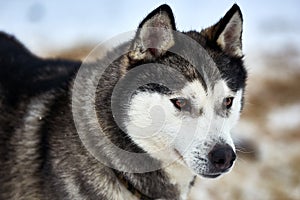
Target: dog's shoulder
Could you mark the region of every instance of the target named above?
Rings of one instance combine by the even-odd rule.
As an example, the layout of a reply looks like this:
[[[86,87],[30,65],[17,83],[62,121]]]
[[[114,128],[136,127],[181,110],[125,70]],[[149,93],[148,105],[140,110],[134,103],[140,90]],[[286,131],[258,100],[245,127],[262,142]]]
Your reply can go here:
[[[4,59],[5,57],[9,57],[11,58],[14,56],[32,56],[29,50],[26,49],[25,46],[20,43],[15,37],[4,32],[1,32],[0,30],[0,44],[1,48],[0,49],[1,61],[5,61]]]
[[[31,96],[51,90],[59,88],[67,88],[69,82],[79,68],[82,62],[74,61],[58,59],[46,59],[40,58],[32,53],[13,36],[0,31],[0,87],[3,92],[14,96],[25,95]]]

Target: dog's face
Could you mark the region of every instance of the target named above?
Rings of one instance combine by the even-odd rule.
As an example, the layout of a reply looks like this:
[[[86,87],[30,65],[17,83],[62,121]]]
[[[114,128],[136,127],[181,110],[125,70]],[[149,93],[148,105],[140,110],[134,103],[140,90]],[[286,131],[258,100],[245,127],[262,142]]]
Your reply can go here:
[[[241,37],[242,31],[242,15],[238,6],[234,5],[220,21],[215,25],[199,32],[191,31],[183,34],[191,38],[204,48],[215,64],[204,67],[208,69],[205,77],[190,64],[184,61],[178,56],[167,51],[179,43],[168,29],[175,30],[175,25],[172,13],[168,6],[163,5],[151,13],[141,24],[135,38],[132,43],[132,50],[129,54],[130,60],[139,64],[150,63],[158,63],[166,66],[180,74],[186,79],[173,88],[156,83],[150,83],[137,89],[130,99],[127,111],[128,118],[125,123],[126,131],[135,143],[155,158],[167,163],[177,158],[177,162],[188,167],[197,174],[207,177],[216,177],[230,170],[236,157],[234,145],[230,135],[231,130],[239,118],[243,103],[243,96],[246,78],[246,73],[242,61]],[[153,36],[146,31],[146,27],[155,27],[162,28],[167,31],[161,34],[155,35],[155,44],[158,48],[144,48],[142,40],[153,44]],[[157,64],[157,68],[162,67]]]

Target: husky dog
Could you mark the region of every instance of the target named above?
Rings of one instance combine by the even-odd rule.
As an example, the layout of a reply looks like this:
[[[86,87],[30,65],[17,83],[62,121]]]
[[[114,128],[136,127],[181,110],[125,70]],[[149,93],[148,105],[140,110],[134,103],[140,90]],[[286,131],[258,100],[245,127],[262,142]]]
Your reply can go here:
[[[0,199],[159,199],[187,199],[189,190],[195,181],[196,176],[214,178],[230,170],[236,158],[234,145],[229,132],[238,120],[243,106],[243,98],[247,74],[243,64],[242,41],[242,15],[239,7],[235,4],[218,23],[199,32],[195,31],[179,32],[203,48],[212,61],[196,66],[172,51],[177,48],[187,55],[198,56],[198,51],[176,36],[176,29],[173,15],[169,5],[163,5],[154,10],[141,22],[134,38],[119,47],[128,52],[114,60],[104,72],[96,85],[94,104],[92,108],[87,105],[93,83],[88,82],[92,75],[75,87],[76,77],[79,73],[82,63],[74,61],[38,58],[32,54],[14,38],[4,33],[0,34]],[[97,134],[97,123],[102,129],[102,134],[119,149],[132,153],[134,157],[124,157],[104,142],[100,140],[94,140],[97,151],[104,162],[94,156],[84,143],[81,136]],[[127,94],[131,83],[129,76],[139,80],[154,76],[149,71],[142,75],[129,75],[137,68],[147,68],[148,63],[157,71],[155,75],[159,82],[144,84]],[[75,124],[72,102],[84,105],[75,107],[78,112],[75,117],[81,119]],[[173,88],[162,84],[164,80],[174,78]],[[152,28],[164,29],[159,33],[148,31]],[[83,95],[73,96],[76,87]],[[117,83],[124,79],[118,90],[114,93]],[[86,67],[97,67],[97,62]],[[136,161],[141,153],[144,159]],[[149,170],[139,171],[137,166]],[[112,107],[117,107],[117,112],[113,113]],[[180,74],[177,79],[174,71]],[[148,48],[147,43],[155,46]],[[118,52],[117,48],[111,52]]]

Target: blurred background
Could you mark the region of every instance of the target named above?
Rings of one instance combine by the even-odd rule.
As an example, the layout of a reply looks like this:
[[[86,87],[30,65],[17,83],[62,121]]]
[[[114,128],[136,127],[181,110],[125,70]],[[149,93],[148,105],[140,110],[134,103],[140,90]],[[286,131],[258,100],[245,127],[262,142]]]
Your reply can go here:
[[[12,0],[8,1],[0,0],[0,30],[14,35],[34,53],[42,57],[57,57],[77,59],[83,59],[99,42],[104,41],[123,32],[134,30],[146,15],[161,4],[166,3],[172,7],[177,25],[178,30],[201,29],[211,25],[218,21],[235,2],[242,8],[244,19],[243,45],[245,56],[245,62],[249,72],[249,76],[245,109],[238,125],[233,132],[239,153],[239,158],[232,172],[220,178],[211,180],[205,179],[197,180],[195,189],[191,192],[199,199],[225,200],[230,199],[253,200],[268,199],[273,200],[300,199],[300,11],[300,1],[296,0],[275,1],[267,0],[263,1],[253,0],[218,1],[190,0],[183,1],[177,0],[128,1],[106,0],[92,0],[78,1],[56,0],[49,1],[35,0]]]

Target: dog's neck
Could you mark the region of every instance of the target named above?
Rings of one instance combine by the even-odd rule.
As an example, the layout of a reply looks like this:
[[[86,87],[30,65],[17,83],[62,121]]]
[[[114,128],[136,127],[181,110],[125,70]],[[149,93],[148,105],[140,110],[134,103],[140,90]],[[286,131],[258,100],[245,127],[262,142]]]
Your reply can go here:
[[[176,184],[172,184],[168,176],[164,170],[158,170],[150,172],[142,173],[132,173],[120,172],[116,170],[113,170],[120,184],[124,186],[129,192],[133,194],[133,196],[138,197],[137,199],[170,199],[179,200],[181,195],[179,190]]]
[[[144,200],[150,200],[154,198],[148,197],[148,196],[144,194],[132,185],[130,181],[127,180],[125,176],[121,173],[115,170],[114,169],[114,173],[115,173],[118,180],[128,191],[132,193],[132,195],[136,197],[137,199]]]
[[[155,180],[155,184],[160,185],[166,188],[165,192],[161,197],[165,198],[166,193],[173,191],[171,199],[182,199],[182,200],[186,199],[191,188],[195,182],[196,176],[191,173],[188,169],[183,169],[179,164],[174,164],[164,169],[168,174],[169,180],[168,184],[163,182],[159,182],[160,179]],[[148,185],[146,182],[149,180],[143,180],[137,179],[132,182],[133,177],[138,178],[134,175],[132,177],[125,173],[120,172],[116,170],[113,170],[120,184],[124,186],[136,199],[150,200],[153,199],[160,198],[160,195],[158,191],[148,191],[148,193],[154,194],[155,198],[148,195],[143,190],[136,187],[134,183],[137,185],[139,181],[144,182],[144,184],[148,189],[147,185],[150,186],[151,184],[149,181]],[[142,177],[144,176],[139,176]]]
[[[188,194],[196,179],[196,175],[190,171],[187,167],[176,161],[169,166],[165,168],[165,170],[170,178],[171,183],[177,185],[178,189],[180,192],[180,198],[183,199],[187,199]]]

